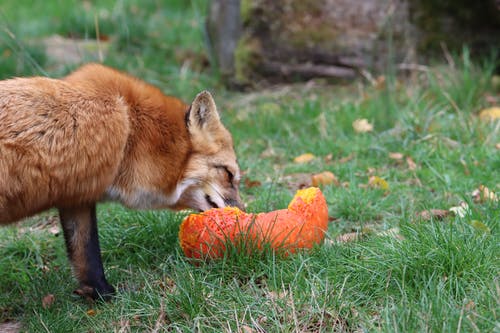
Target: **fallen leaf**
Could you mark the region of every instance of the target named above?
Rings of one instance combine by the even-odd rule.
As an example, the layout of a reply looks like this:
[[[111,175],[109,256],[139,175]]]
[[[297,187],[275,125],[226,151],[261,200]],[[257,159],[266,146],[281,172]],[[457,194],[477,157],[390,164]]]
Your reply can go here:
[[[49,308],[54,302],[55,300],[55,296],[52,294],[47,294],[47,295],[43,297],[42,302],[42,307],[45,309]]]
[[[347,233],[340,235],[339,235],[335,238],[335,242],[340,243],[346,243],[355,241],[359,240],[362,234],[358,232],[349,232],[351,233]]]
[[[491,232],[490,228],[482,222],[477,220],[472,220],[471,219],[470,224],[476,231],[482,232],[480,233],[490,234]]]
[[[500,119],[500,107],[498,107],[494,106],[496,107],[487,108],[482,110],[479,115],[480,119],[484,121],[493,121],[499,119]]]
[[[379,90],[381,90],[385,88],[386,84],[386,79],[384,75],[379,75],[374,81],[374,87]]]
[[[363,133],[372,131],[374,127],[373,124],[370,124],[367,119],[363,118],[362,119],[358,119],[353,122],[352,125],[356,133]]]
[[[466,162],[462,157],[459,162],[461,163],[464,169],[464,174],[466,175],[470,175],[470,170]]]
[[[245,177],[244,180],[244,185],[246,188],[250,188],[259,187],[262,185],[260,181],[254,180],[249,179],[251,178]]]
[[[300,155],[294,158],[294,162],[297,163],[302,164],[300,163],[305,163],[309,162],[315,158],[316,157],[312,154],[310,153],[306,153],[301,155]]]
[[[492,201],[494,202],[498,201],[498,198],[496,194],[491,190],[487,187],[483,185],[480,185],[478,189],[477,189],[472,192],[472,196],[475,202],[479,202],[483,203],[488,201]]]
[[[402,160],[404,156],[402,153],[396,152],[393,152],[389,153],[389,158],[395,160]]]
[[[391,237],[399,240],[403,240],[406,238],[400,234],[400,229],[396,227],[386,230],[382,231],[377,233],[377,236],[387,237]]]
[[[369,182],[368,185],[374,188],[378,188],[384,190],[389,190],[389,186],[388,182],[381,178],[377,176],[372,176],[369,178]]]
[[[94,309],[90,309],[86,311],[86,314],[89,316],[95,316],[97,313]]]
[[[294,191],[298,189],[301,189],[312,186],[311,177],[312,176],[308,173],[296,173],[284,176],[281,180],[287,187],[288,188]]]
[[[413,171],[417,169],[417,164],[413,161],[411,157],[408,156],[406,159],[406,160],[408,167],[409,170]]]
[[[317,187],[321,185],[325,185],[334,184],[334,185],[339,187],[340,183],[337,178],[332,172],[328,171],[327,171],[322,172],[317,174],[313,174],[311,178],[312,180],[312,186]]]
[[[273,147],[269,146],[271,147],[266,148],[260,155],[261,158],[266,158],[275,157],[277,154]]]
[[[476,305],[474,301],[472,300],[471,300],[466,304],[465,304],[464,308],[466,311],[470,311],[474,309]]]
[[[467,203],[466,202],[462,202],[458,205],[460,206],[455,206],[450,208],[449,211],[453,212],[455,215],[460,217],[463,218],[471,213],[470,209]]]
[[[418,213],[416,215],[424,220],[430,220],[431,218],[441,220],[448,216],[450,211],[438,209],[431,209],[429,210],[425,210]]]
[[[347,156],[341,158],[336,161],[336,163],[341,164],[346,163],[353,159],[356,156],[354,155],[356,154],[352,153]]]
[[[255,331],[251,328],[252,327],[246,325],[242,325],[240,328],[239,332],[244,333],[251,333]]]

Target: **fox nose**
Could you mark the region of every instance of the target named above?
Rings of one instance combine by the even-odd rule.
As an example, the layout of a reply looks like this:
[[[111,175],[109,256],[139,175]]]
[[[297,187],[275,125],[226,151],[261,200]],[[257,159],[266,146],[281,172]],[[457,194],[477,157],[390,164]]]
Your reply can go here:
[[[227,205],[225,206],[236,207],[240,209],[240,210],[245,211],[245,206],[244,208],[243,202],[242,204],[239,200],[231,199],[227,199],[223,202]]]

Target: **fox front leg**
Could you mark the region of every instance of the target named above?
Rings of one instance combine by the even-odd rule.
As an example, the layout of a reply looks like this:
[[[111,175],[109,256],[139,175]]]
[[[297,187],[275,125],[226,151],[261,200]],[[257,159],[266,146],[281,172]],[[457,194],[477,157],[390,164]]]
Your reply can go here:
[[[98,235],[95,203],[89,205],[70,208],[59,208],[59,214],[64,233],[68,256],[73,267],[74,272],[80,284],[80,288],[76,292],[81,295],[95,299],[101,298],[108,300],[115,290],[107,281],[105,277],[101,256]]]

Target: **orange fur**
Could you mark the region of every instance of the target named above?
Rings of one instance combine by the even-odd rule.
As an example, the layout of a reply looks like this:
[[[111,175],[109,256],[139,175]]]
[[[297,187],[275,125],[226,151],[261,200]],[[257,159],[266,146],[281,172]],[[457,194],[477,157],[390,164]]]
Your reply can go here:
[[[188,164],[190,155],[199,151],[204,155],[228,150],[222,158],[235,159],[231,140],[226,130],[219,124],[215,131],[223,137],[216,142],[207,142],[203,136],[191,137],[185,125],[185,112],[189,106],[175,98],[163,95],[158,89],[137,79],[101,65],[89,64],[60,80],[45,78],[17,78],[0,82],[0,223],[9,223],[52,207],[74,206],[83,203],[95,202],[107,197],[121,201],[128,206],[140,208],[168,208],[164,207],[141,207],[141,202],[134,206],[133,192],[138,189],[170,195],[183,177],[187,167],[196,169],[202,166]],[[105,192],[111,188],[116,192],[109,195]],[[176,207],[176,202],[168,206]]]
[[[96,257],[98,246],[96,237],[83,234],[97,232],[95,224],[95,203],[104,200],[114,200],[132,208],[144,209],[157,208],[191,208],[200,210],[231,205],[241,205],[238,192],[239,172],[231,136],[221,122],[212,96],[207,92],[199,93],[190,106],[173,97],[166,96],[157,88],[131,76],[98,64],[88,64],[60,80],[40,77],[11,79],[0,82],[0,224],[7,224],[55,206],[60,210],[63,225],[77,223],[82,225],[65,230],[69,253],[81,282],[85,284],[87,254]],[[88,242],[94,242],[97,247],[88,251]]]

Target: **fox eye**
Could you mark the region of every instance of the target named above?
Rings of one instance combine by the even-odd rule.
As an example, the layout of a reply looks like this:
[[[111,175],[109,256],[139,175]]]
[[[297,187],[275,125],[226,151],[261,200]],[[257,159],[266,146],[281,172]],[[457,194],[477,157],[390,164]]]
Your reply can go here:
[[[216,168],[223,170],[226,174],[228,178],[229,184],[230,182],[233,186],[234,177],[234,174],[230,171],[228,167],[223,165],[217,165]]]
[[[234,175],[226,166],[225,171],[227,173],[228,177],[230,183],[233,183],[234,179]]]

